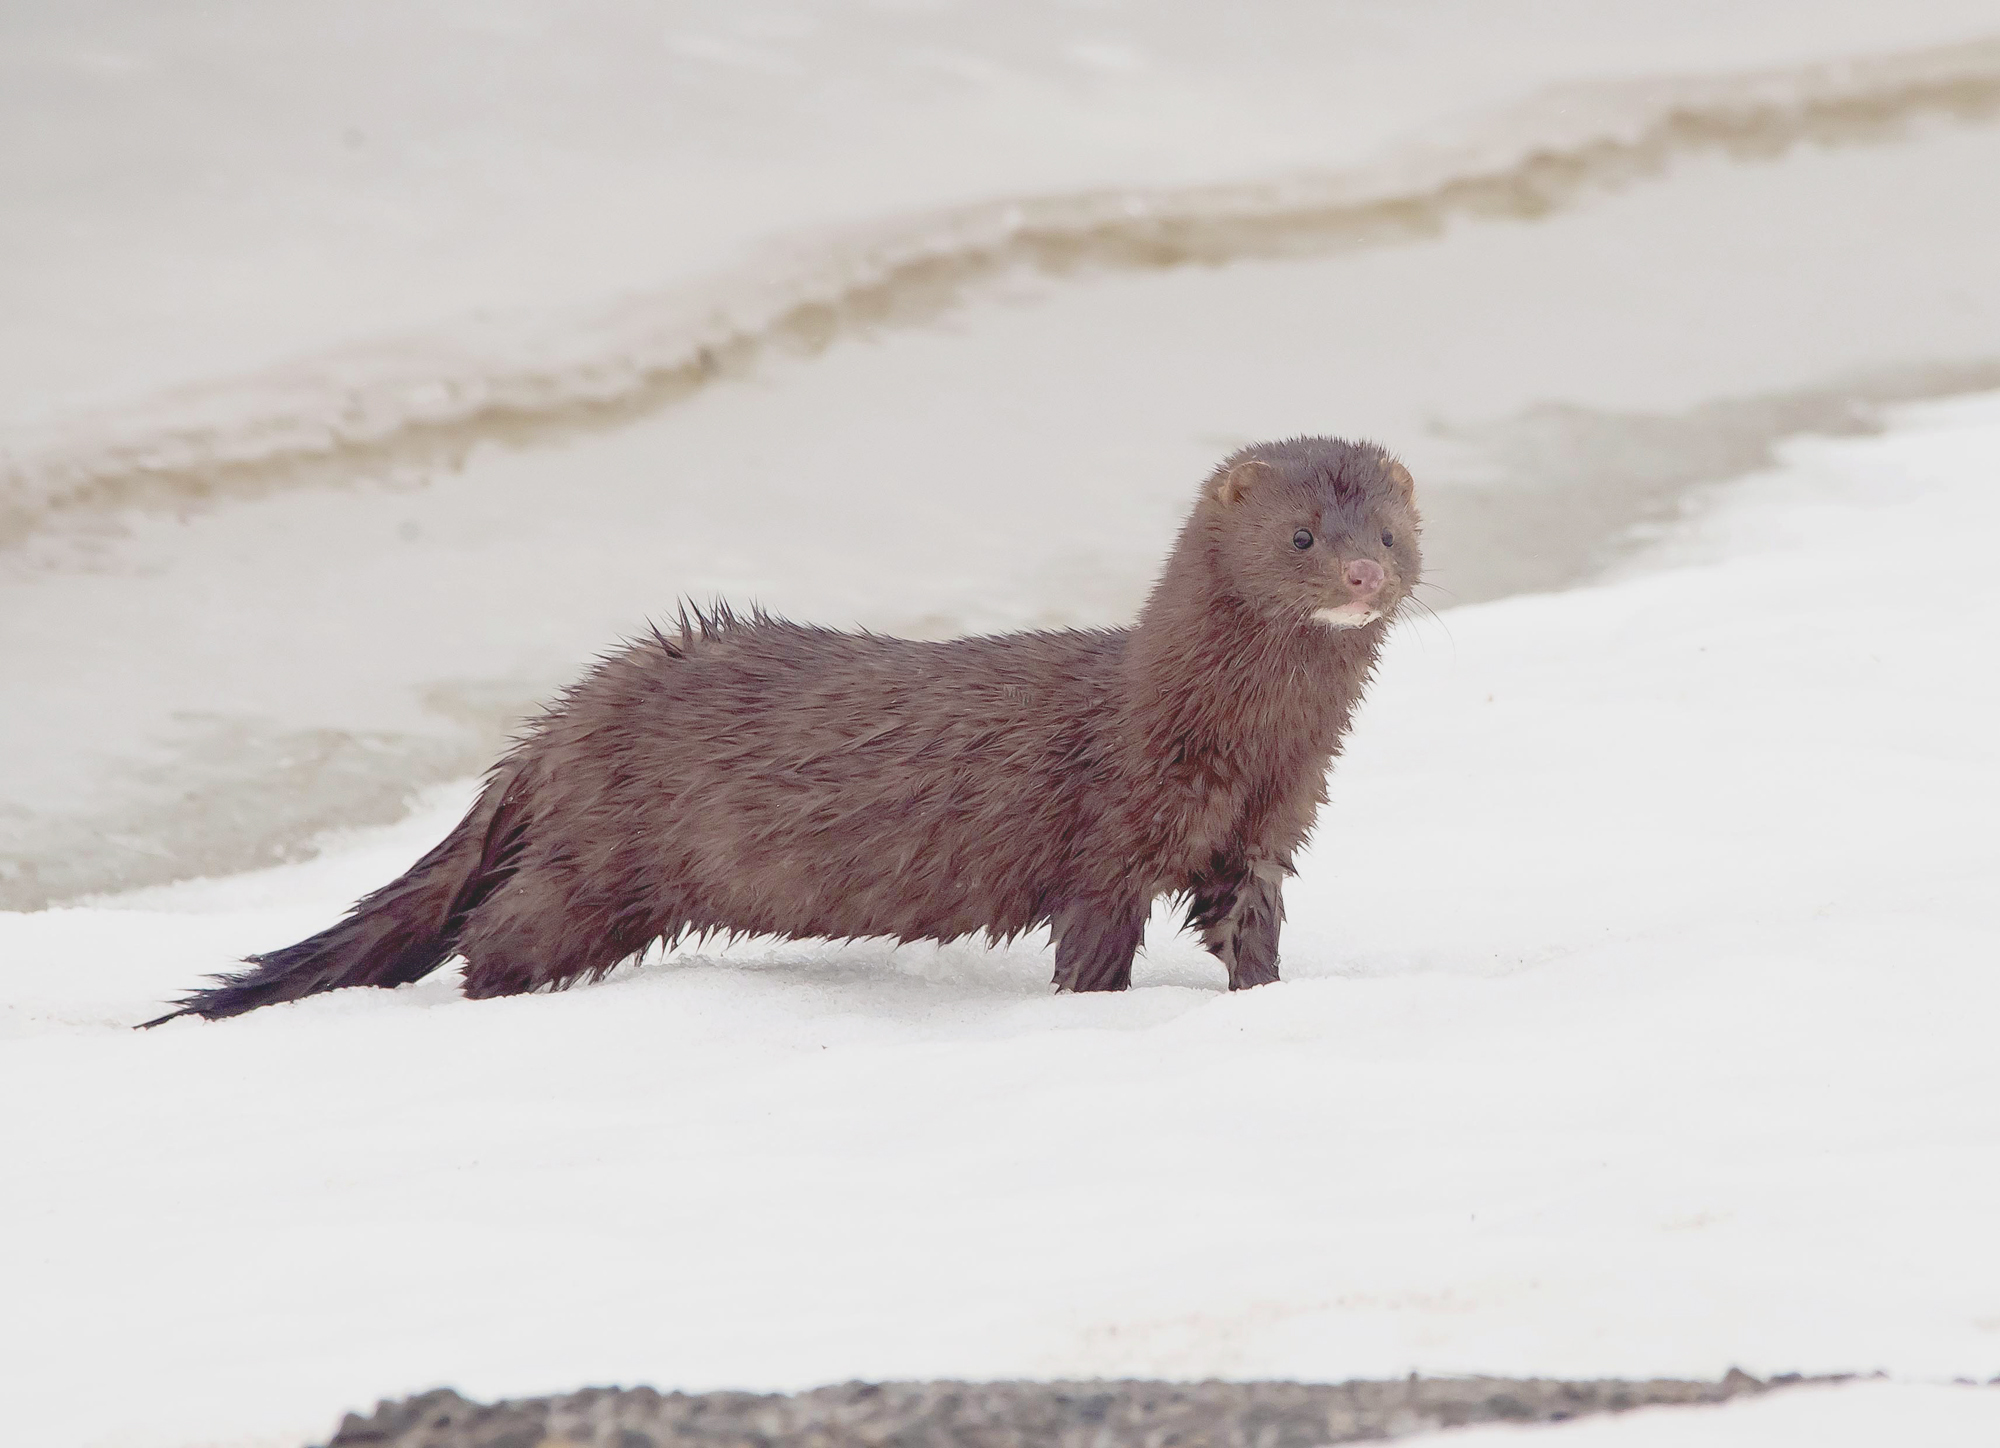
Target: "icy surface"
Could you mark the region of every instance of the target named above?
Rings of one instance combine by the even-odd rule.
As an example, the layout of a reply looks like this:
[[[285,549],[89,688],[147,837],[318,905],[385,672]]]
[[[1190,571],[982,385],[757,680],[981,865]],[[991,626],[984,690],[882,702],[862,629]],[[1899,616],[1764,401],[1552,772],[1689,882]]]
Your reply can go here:
[[[1550,4],[1321,5],[1314,0],[1262,0],[1250,18],[1195,6],[876,4],[847,0],[696,0],[664,9],[630,0],[584,0],[562,7],[452,0],[342,9],[236,0],[196,6],[111,0],[88,6],[13,6],[0,21],[0,258],[0,311],[19,346],[0,351],[0,422],[208,378],[331,343],[448,319],[476,346],[480,312],[603,300],[723,262],[776,234],[964,200],[1109,184],[1229,179],[1353,161],[1399,133],[1562,80],[1816,60],[1990,35],[1994,16],[1980,0],[1932,0],[1902,7],[1781,0],[1611,13],[1581,0]]]
[[[575,1],[437,0],[325,10],[294,0],[0,7],[0,671],[30,702],[0,713],[0,908],[296,860],[325,829],[394,820],[417,789],[470,772],[579,658],[690,596],[726,596],[825,622],[918,634],[1129,619],[1190,482],[1233,446],[1277,434],[1331,431],[1392,441],[1424,482],[1440,601],[1473,602],[1593,576],[1619,532],[1693,484],[1761,467],[1774,437],[1871,425],[1874,405],[2000,386],[2000,47],[1990,0],[1706,0],[1658,10],[1574,0],[1257,0],[1251,7],[890,0]]]
[[[1447,626],[1403,626],[1356,731],[1317,844],[1290,890],[1285,984],[1230,997],[1210,961],[1158,919],[1133,992],[1112,998],[1050,997],[1046,951],[757,944],[650,963],[571,994],[467,1004],[447,978],[134,1035],[123,1028],[229,957],[296,938],[408,862],[447,825],[466,790],[306,865],[0,920],[7,983],[0,1119],[0,1359],[24,1441],[160,1448],[322,1433],[341,1409],[446,1381],[481,1398],[609,1381],[786,1388],[856,1377],[1390,1376],[1411,1370],[1583,1376],[1883,1369],[1915,1380],[1991,1374],[2000,1351],[2000,1051],[1995,909],[2000,590],[1987,557],[2000,519],[2000,397],[1921,408],[1881,439],[1796,443],[1779,470],[1735,485],[1619,582],[1455,611]],[[1642,1418],[1576,1432],[1650,1432]]]
[[[1925,127],[1897,144],[1799,148],[1779,160],[1690,159],[1666,177],[1531,222],[1495,218],[1374,251],[1044,282],[967,302],[937,325],[893,327],[719,382],[655,415],[537,447],[476,446],[462,467],[372,473],[348,486],[304,486],[47,533],[0,555],[0,677],[20,680],[33,706],[0,713],[0,907],[17,908],[291,859],[329,826],[387,823],[407,811],[411,789],[483,768],[510,726],[592,654],[692,595],[904,635],[1127,622],[1135,614],[1196,481],[1229,450],[1260,438],[1326,431],[1392,442],[1425,489],[1427,561],[1440,606],[1563,586],[1595,575],[1625,529],[1695,483],[1761,467],[1770,441],[1807,429],[1865,427],[1879,401],[2000,387],[2000,187],[2000,125]]]
[[[1804,97],[1860,96],[1826,139],[1936,110],[1991,113],[2000,64],[1987,0],[1932,0],[1892,7],[1857,0],[1709,0],[1656,10],[1565,0],[1427,0],[1393,6],[1262,0],[1253,7],[698,0],[664,10],[632,0],[583,0],[561,7],[454,0],[340,9],[232,0],[198,6],[109,0],[90,6],[9,6],[0,23],[0,429],[0,535],[51,506],[91,508],[174,479],[183,492],[212,486],[206,467],[364,446],[432,422],[475,426],[644,392],[648,375],[686,361],[699,340],[759,332],[797,296],[837,293],[892,255],[967,258],[1031,225],[1067,238],[1156,205],[1182,217],[1284,209],[1287,190],[1345,177],[1423,211],[1432,187],[1541,156],[1592,161],[1671,117],[1694,118],[1695,150],[1750,140]]]

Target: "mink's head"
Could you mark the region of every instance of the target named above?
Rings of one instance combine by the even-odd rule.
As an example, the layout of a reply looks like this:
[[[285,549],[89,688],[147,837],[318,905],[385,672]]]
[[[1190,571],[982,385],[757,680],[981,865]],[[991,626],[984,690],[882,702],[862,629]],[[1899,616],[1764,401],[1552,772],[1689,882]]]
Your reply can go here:
[[[1420,579],[1419,522],[1410,473],[1381,446],[1321,437],[1306,437],[1248,447],[1227,458],[1209,478],[1195,516],[1229,588],[1259,613],[1280,620],[1335,630],[1363,627],[1394,615]]]

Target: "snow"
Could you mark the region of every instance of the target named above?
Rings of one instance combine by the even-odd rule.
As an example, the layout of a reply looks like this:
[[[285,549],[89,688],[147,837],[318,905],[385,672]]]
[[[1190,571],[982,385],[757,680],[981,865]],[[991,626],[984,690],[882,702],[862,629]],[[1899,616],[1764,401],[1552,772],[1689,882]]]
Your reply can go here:
[[[400,827],[353,836],[311,863],[0,918],[9,996],[1,1020],[1,1399],[24,1442],[114,1448],[301,1442],[358,1404],[444,1382],[481,1397],[612,1381],[786,1389],[853,1377],[1130,1375],[1337,1378],[1422,1371],[1582,1376],[1882,1370],[1908,1381],[1732,1407],[1702,1419],[1648,1415],[1560,1430],[1578,1441],[1840,1441],[1825,1424],[1914,1421],[1868,1440],[1952,1443],[2000,1430],[2000,1398],[1912,1386],[2000,1367],[2000,1052],[1995,1052],[2000,589],[1988,557],[2000,514],[2000,395],[1910,409],[1879,438],[1794,441],[1777,470],[1723,488],[1620,577],[1580,592],[1510,599],[1400,628],[1289,899],[1284,984],[1239,995],[1161,918],[1128,995],[1054,998],[1045,949],[752,943],[648,963],[572,993],[470,1004],[442,977],[393,992],[344,992],[226,1022],[125,1030],[208,970],[312,930],[437,838],[471,787],[442,791]]]

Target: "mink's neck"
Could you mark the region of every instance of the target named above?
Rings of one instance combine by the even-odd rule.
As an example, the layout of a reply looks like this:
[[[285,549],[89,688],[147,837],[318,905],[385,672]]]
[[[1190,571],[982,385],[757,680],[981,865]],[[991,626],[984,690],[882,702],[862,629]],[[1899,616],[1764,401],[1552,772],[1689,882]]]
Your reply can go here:
[[[1335,752],[1380,647],[1380,627],[1338,631],[1260,611],[1233,589],[1203,529],[1192,522],[1182,535],[1131,635],[1124,661],[1126,734],[1152,761],[1229,761],[1231,774],[1291,768],[1314,755],[1324,764]]]

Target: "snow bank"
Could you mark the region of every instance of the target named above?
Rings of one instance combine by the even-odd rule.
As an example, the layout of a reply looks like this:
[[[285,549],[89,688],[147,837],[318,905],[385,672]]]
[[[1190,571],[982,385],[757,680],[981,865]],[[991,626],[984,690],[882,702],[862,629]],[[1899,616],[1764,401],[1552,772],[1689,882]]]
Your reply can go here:
[[[7,982],[0,1135],[0,1364],[24,1442],[107,1445],[284,1442],[327,1430],[341,1409],[445,1381],[478,1398],[610,1381],[786,1388],[858,1376],[1381,1376],[1416,1370],[1587,1376],[1884,1369],[1913,1379],[1992,1374],[2000,1355],[2000,1066],[1994,906],[2000,592],[1988,558],[2000,519],[2000,397],[1923,408],[1881,439],[1795,444],[1782,470],[1738,484],[1628,577],[1591,590],[1476,607],[1401,633],[1336,781],[1319,843],[1292,889],[1285,985],[1229,997],[1212,962],[1158,921],[1136,991],[1111,999],[1052,998],[1045,951],[755,944],[652,963],[567,995],[464,1003],[449,980],[325,997],[230,1022],[125,1031],[205,970],[310,930],[435,839],[464,794],[308,865],[0,919]],[[1651,1432],[1642,1417],[1574,1432]]]

